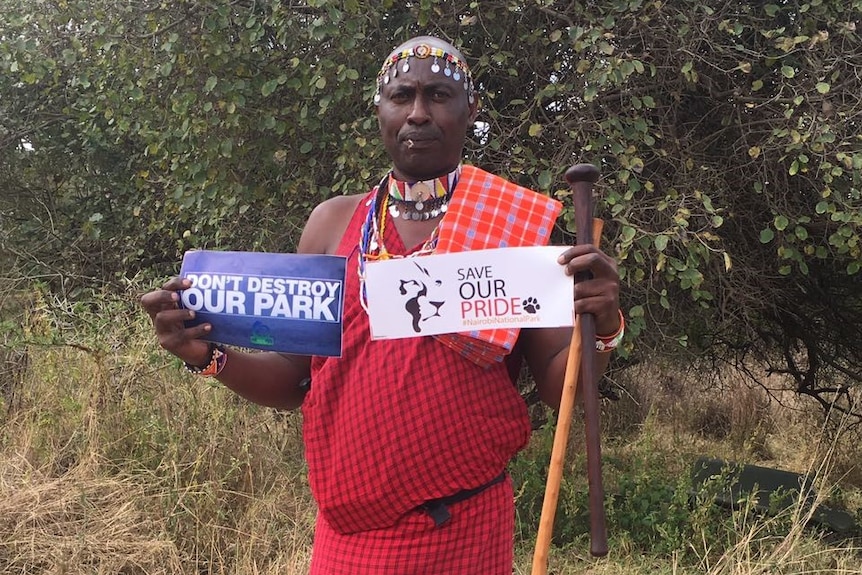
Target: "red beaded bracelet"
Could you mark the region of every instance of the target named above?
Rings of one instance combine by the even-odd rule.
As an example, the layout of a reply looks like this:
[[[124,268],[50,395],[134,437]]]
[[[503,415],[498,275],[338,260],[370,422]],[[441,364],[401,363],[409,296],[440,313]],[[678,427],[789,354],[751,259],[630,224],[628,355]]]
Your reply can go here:
[[[202,376],[217,376],[223,369],[227,361],[227,349],[219,344],[209,343],[210,359],[206,366],[200,367],[185,363],[185,368],[191,373]]]
[[[618,310],[620,322],[618,330],[613,334],[607,336],[601,335],[596,335],[596,348],[597,352],[604,353],[611,352],[617,348],[623,339],[625,330],[625,320],[622,310]]]

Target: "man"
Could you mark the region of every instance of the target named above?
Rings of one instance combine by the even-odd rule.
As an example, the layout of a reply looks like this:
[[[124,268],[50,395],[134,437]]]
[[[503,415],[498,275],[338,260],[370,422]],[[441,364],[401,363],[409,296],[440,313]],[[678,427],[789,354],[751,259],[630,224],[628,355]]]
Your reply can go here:
[[[439,248],[458,249],[451,220],[463,214],[494,218],[478,209],[465,207],[471,193],[494,201],[490,191],[516,189],[516,195],[545,206],[555,202],[461,163],[466,134],[478,114],[478,102],[470,72],[459,50],[435,37],[416,37],[402,44],[386,59],[377,80],[376,112],[384,145],[392,161],[392,171],[369,193],[331,198],[313,209],[299,242],[298,253],[347,255],[342,358],[322,358],[273,353],[242,353],[206,343],[209,324],[186,328],[184,324],[195,312],[178,308],[179,291],[190,285],[176,277],[142,299],[163,348],[184,360],[192,371],[216,376],[223,384],[254,403],[282,409],[302,407],[310,483],[319,508],[311,567],[311,574],[408,574],[509,575],[512,567],[514,515],[512,486],[504,467],[529,439],[530,425],[524,404],[512,382],[512,368],[526,358],[543,400],[553,407],[559,404],[572,329],[537,329],[489,334],[502,337],[490,342],[461,336],[371,341],[361,273],[369,260],[427,253]],[[622,331],[618,302],[619,279],[614,261],[591,245],[568,248],[558,260],[568,275],[589,270],[593,278],[576,284],[575,310],[594,314],[601,346],[614,348]],[[528,222],[513,223],[505,220],[503,234],[516,230],[519,242],[545,242]],[[508,362],[475,350],[501,350]],[[606,367],[608,354],[599,354],[598,373]],[[504,340],[514,334],[518,342],[514,350]],[[483,244],[495,247],[493,236]]]

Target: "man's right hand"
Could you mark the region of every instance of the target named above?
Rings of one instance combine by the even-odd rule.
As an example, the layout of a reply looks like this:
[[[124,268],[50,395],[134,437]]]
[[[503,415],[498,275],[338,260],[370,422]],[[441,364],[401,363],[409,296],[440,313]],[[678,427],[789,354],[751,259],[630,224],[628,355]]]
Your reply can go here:
[[[175,277],[164,284],[162,288],[145,294],[140,298],[140,303],[151,318],[160,346],[190,365],[204,367],[210,359],[209,344],[199,338],[205,337],[212,328],[208,322],[187,329],[184,322],[195,317],[195,311],[179,307],[180,291],[191,287],[191,282],[187,279]]]

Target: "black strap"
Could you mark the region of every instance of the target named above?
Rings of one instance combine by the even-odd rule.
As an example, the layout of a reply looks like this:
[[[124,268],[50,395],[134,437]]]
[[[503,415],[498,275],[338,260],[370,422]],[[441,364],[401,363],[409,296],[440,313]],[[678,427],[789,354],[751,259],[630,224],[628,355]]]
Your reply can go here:
[[[451,519],[451,514],[448,507],[452,505],[466,500],[503,481],[506,476],[506,472],[504,471],[488,482],[475,488],[462,490],[448,496],[429,500],[418,507],[427,514],[434,520],[436,527],[440,527]]]

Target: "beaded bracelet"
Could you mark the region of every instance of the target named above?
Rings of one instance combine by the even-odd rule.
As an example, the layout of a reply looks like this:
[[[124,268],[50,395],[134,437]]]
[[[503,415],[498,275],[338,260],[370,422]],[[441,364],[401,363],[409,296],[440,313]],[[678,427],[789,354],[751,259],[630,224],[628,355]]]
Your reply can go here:
[[[613,334],[607,336],[599,335],[596,336],[596,351],[602,353],[607,353],[611,352],[617,348],[623,339],[625,330],[625,320],[622,310],[618,310],[620,321],[619,329]]]
[[[206,366],[200,367],[185,363],[186,370],[196,375],[205,376],[217,376],[223,369],[227,361],[227,349],[223,346],[210,342],[209,345],[209,360]]]

